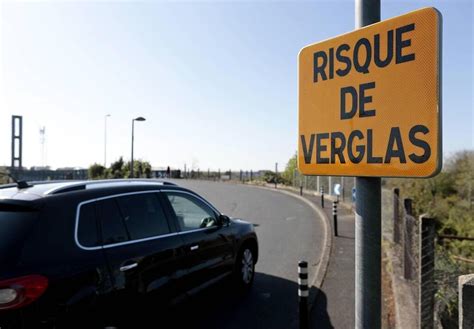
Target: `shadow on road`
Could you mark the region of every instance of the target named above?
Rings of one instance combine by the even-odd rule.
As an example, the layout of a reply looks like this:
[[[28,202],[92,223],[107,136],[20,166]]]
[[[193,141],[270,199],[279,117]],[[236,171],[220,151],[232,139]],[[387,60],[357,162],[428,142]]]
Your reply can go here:
[[[254,285],[249,293],[244,295],[233,289],[229,281],[224,281],[214,286],[163,312],[154,309],[145,316],[133,319],[130,325],[123,325],[118,328],[185,328],[208,329],[267,328],[271,329],[275,328],[287,329],[298,328],[298,299],[297,292],[298,286],[295,282],[262,273],[256,273]],[[326,295],[320,290],[316,306],[317,310],[315,317],[311,322],[316,328],[332,328],[326,308]],[[310,293],[316,293],[317,289],[313,288]]]
[[[318,290],[318,293],[315,304],[311,312],[312,316],[310,323],[311,323],[310,328],[325,329],[330,329],[334,328],[331,322],[327,309],[327,297],[325,293],[321,290],[315,288],[313,289]],[[345,312],[342,309],[341,312]]]

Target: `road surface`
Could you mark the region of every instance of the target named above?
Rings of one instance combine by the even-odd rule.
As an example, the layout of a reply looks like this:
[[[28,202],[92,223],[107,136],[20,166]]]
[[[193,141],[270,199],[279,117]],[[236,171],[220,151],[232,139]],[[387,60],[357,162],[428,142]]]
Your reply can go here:
[[[225,282],[204,291],[185,303],[176,307],[169,315],[175,325],[196,328],[285,328],[298,328],[297,300],[297,264],[300,259],[308,261],[310,273],[310,281],[314,276],[323,248],[324,228],[323,221],[312,208],[297,198],[274,191],[259,188],[251,186],[201,181],[177,180],[177,184],[195,191],[207,199],[218,209],[229,216],[244,219],[256,224],[260,250],[259,261],[256,267],[256,275],[253,289],[247,296],[240,296],[231,291],[229,284]],[[156,328],[166,328],[159,319]],[[324,317],[325,310],[320,311]],[[323,298],[325,292],[320,292]]]

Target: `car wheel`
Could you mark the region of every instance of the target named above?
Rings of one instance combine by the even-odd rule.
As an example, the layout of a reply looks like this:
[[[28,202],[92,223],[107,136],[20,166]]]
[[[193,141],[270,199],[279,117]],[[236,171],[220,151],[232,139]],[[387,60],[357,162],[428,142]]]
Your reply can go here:
[[[249,289],[253,283],[255,272],[255,258],[254,253],[249,246],[244,246],[238,256],[234,276],[236,282],[238,286],[238,288],[242,288]]]

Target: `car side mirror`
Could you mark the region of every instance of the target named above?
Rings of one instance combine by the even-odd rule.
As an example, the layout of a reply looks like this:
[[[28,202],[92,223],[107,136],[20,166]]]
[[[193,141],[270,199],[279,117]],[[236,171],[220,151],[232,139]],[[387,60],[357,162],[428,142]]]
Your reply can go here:
[[[229,225],[230,221],[230,218],[228,216],[221,214],[220,216],[219,214],[218,221],[218,225],[221,226],[225,226]]]

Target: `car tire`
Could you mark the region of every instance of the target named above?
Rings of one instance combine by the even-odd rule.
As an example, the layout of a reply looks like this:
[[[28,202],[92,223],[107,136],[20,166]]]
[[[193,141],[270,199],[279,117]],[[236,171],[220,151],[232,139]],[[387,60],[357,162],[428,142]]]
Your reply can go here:
[[[251,287],[253,283],[255,275],[255,253],[252,248],[248,245],[244,245],[240,251],[237,258],[234,271],[234,280],[236,287],[240,292],[244,292],[248,291]]]

